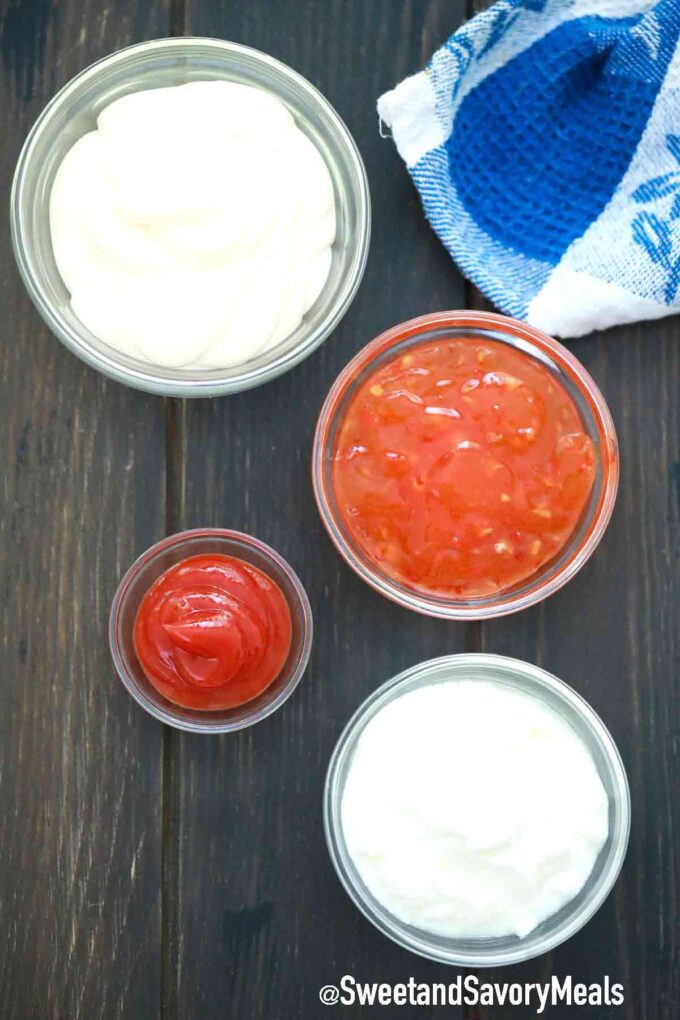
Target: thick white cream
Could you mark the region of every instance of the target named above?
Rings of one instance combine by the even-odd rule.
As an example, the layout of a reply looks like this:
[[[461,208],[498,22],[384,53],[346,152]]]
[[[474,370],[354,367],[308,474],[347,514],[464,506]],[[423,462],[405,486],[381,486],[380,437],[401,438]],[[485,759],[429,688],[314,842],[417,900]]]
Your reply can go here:
[[[349,853],[370,891],[396,918],[431,932],[458,938],[525,935],[575,897],[585,883],[608,834],[608,799],[593,760],[581,738],[552,710],[530,695],[487,681],[451,681],[414,690],[391,702],[368,723],[360,738],[348,773],[341,809],[343,830]]]
[[[216,369],[241,364],[282,342],[295,330],[320,293],[328,276],[336,224],[332,180],[323,158],[278,98],[260,89],[225,81],[203,81],[131,94],[116,100],[99,114],[97,129],[80,138],[62,161],[52,189],[50,211],[52,242],[57,266],[71,297],[73,312],[88,329],[111,347],[159,366]]]

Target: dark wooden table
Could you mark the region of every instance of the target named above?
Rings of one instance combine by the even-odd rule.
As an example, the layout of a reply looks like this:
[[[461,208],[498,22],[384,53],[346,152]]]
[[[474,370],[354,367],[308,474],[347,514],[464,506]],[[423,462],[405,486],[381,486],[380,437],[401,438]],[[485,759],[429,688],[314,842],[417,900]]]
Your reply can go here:
[[[325,768],[335,740],[352,711],[382,681],[421,659],[468,649],[505,653],[539,663],[576,687],[605,719],[624,755],[634,799],[633,832],[622,878],[596,918],[564,947],[530,964],[484,975],[494,980],[542,981],[555,974],[591,983],[606,974],[625,985],[626,1003],[618,1008],[552,1009],[550,1017],[677,1018],[680,1014],[680,738],[680,712],[675,686],[678,657],[678,563],[680,479],[680,321],[669,319],[590,336],[571,345],[602,388],[616,421],[622,452],[622,484],[613,520],[596,556],[568,587],[534,610],[483,625],[446,623],[408,613],[373,593],[344,566],[322,530],[309,484],[311,434],[323,397],[344,362],[379,331],[412,315],[476,302],[424,221],[414,190],[392,144],[378,138],[375,97],[421,65],[469,11],[453,0],[64,0],[0,0],[2,167],[0,321],[2,333],[0,562],[2,678],[0,692],[0,1014],[4,1020],[115,1018],[294,1020],[324,1016],[317,990],[347,973],[366,981],[449,980],[457,971],[413,957],[375,932],[349,901],[332,871],[323,839],[320,805]],[[129,43],[169,34],[215,35],[261,48],[299,69],[328,96],[354,133],[366,162],[373,196],[374,232],[367,272],[357,299],[336,333],[306,362],[273,384],[230,399],[182,402],[140,394],[104,379],[76,360],[45,330],[21,285],[10,252],[6,201],[18,150],[33,120],[54,92],[89,62]],[[310,669],[286,708],[252,730],[220,738],[181,735],[156,723],[132,702],[114,675],[106,642],[106,616],[118,579],[134,557],[166,533],[197,525],[224,525],[252,532],[277,548],[296,567],[310,595],[318,626]],[[522,1009],[384,1009],[363,1010],[385,1018],[412,1015],[481,1018],[535,1015]],[[335,1016],[359,1015],[362,1010],[336,1006]]]

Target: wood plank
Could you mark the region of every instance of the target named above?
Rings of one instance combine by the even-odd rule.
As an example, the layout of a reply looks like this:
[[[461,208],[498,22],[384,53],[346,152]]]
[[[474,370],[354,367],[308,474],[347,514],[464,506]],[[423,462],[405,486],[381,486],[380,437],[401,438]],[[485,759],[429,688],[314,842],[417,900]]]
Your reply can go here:
[[[367,165],[373,200],[374,228],[368,268],[360,293],[341,326],[319,351],[287,376],[255,391],[211,403],[187,403],[182,524],[222,524],[251,532],[273,545],[294,565],[306,586],[316,615],[316,640],[311,664],[298,692],[280,713],[248,732],[221,739],[182,738],[177,765],[181,784],[177,1016],[208,1020],[229,1015],[272,1020],[318,1016],[318,988],[349,973],[361,980],[441,979],[442,968],[410,956],[375,931],[350,902],[335,877],[325,847],[321,819],[321,795],[326,765],[336,738],[353,710],[382,681],[421,659],[464,649],[464,627],[411,615],[373,593],[344,566],[325,535],[314,506],[309,478],[312,432],[322,400],[336,374],[353,353],[384,328],[423,311],[463,305],[463,284],[423,219],[418,199],[392,143],[379,138],[375,102],[380,93],[417,68],[462,14],[462,4],[418,2],[395,5],[388,0],[234,4],[190,0],[186,32],[224,37],[266,50],[308,76],[328,96],[355,135]],[[353,1010],[336,1007],[337,1015],[352,1015]],[[385,1017],[404,1013],[385,1008]]]
[[[613,412],[621,448],[622,474],[618,503],[609,530],[595,557],[568,587],[540,607],[514,618],[483,625],[482,650],[517,656],[537,663],[567,681],[592,703],[616,739],[627,767],[633,803],[633,826],[628,856],[619,882],[600,912],[582,932],[552,954],[513,970],[518,980],[528,982],[572,975],[575,981],[600,981],[605,973],[626,987],[626,1006],[607,1010],[595,1006],[579,1009],[585,1020],[610,1016],[675,1018],[680,997],[680,964],[677,921],[680,856],[677,846],[680,812],[677,797],[680,763],[676,736],[680,720],[674,680],[680,666],[678,556],[680,552],[680,426],[677,409],[680,385],[679,318],[611,330],[567,343],[597,380]],[[509,1008],[480,1009],[480,1020],[519,1016],[520,1010]],[[550,1012],[558,1020],[574,1011],[563,1004]],[[475,12],[490,6],[490,0],[474,0]],[[478,307],[491,307],[478,293],[471,300]],[[508,971],[487,972],[491,980],[503,979]]]
[[[678,556],[680,552],[680,426],[677,408],[680,384],[679,318],[615,329],[567,343],[600,384],[614,416],[621,448],[622,474],[617,510],[600,549],[578,578],[548,602],[516,618],[483,625],[482,649],[517,656],[540,664],[574,686],[594,705],[617,741],[627,767],[633,803],[633,827],[628,855],[619,883],[599,913],[583,931],[551,955],[516,969],[518,979],[528,982],[572,975],[575,981],[600,981],[605,973],[626,986],[626,1006],[606,1012],[595,1006],[579,1010],[585,1018],[609,1016],[674,1018],[680,998],[680,964],[677,921],[680,854],[676,845],[680,819],[677,795],[680,765],[676,736],[680,720],[674,680],[680,666]],[[480,1020],[519,1015],[509,1008],[480,1010]],[[572,1014],[564,1004],[551,1011],[556,1018]],[[489,304],[477,294],[473,302],[485,308]],[[490,6],[478,0],[476,10]],[[487,975],[499,980],[503,971]]]
[[[680,957],[678,953],[678,889],[680,885],[680,804],[678,800],[680,707],[675,686],[680,664],[680,590],[678,570],[680,523],[680,319],[673,318],[609,331],[568,344],[598,382],[611,408],[621,445],[621,487],[612,522],[595,556],[571,584],[534,610],[483,626],[483,650],[517,656],[541,665],[575,687],[597,710],[617,741],[627,767],[633,803],[633,826],[630,845],[621,880],[595,919],[570,942],[545,959],[516,970],[519,980],[535,980],[553,973],[589,983],[607,974],[626,985],[626,1005],[618,1009],[581,1008],[584,1020],[605,1016],[674,1018],[680,998]],[[483,1017],[517,1016],[516,1011],[491,1009]],[[550,1013],[557,1018],[572,1014],[563,1006]]]
[[[26,1020],[156,1017],[160,1000],[160,922],[162,730],[133,703],[115,677],[107,648],[107,615],[118,578],[136,556],[164,531],[164,403],[106,381],[67,352],[44,328],[22,287],[10,253],[6,200],[0,211],[3,258],[0,274],[1,369],[0,390],[0,448],[3,464],[0,497],[0,645],[4,669],[0,698],[0,996],[3,1016]],[[0,47],[3,64],[0,93],[4,130],[0,172],[6,198],[20,145],[43,104],[79,69],[120,46],[167,32],[165,2],[132,5],[114,0],[25,3],[0,2]]]

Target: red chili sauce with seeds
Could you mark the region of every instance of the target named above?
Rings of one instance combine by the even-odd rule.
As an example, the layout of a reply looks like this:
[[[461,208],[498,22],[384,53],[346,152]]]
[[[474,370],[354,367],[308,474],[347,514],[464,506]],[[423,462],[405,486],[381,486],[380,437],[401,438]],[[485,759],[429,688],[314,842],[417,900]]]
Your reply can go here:
[[[424,343],[386,363],[367,378],[351,400],[337,437],[333,465],[333,486],[340,513],[353,541],[391,579],[421,591],[462,599],[488,596],[522,582],[562,549],[573,531],[591,492],[596,468],[595,452],[572,398],[546,367],[528,355],[501,342],[458,338]]]

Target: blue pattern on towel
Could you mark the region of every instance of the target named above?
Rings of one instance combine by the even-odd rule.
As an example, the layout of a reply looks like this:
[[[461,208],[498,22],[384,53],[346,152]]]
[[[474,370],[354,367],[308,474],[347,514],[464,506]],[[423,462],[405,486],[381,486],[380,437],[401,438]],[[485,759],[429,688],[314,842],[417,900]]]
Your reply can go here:
[[[425,73],[410,78],[380,100],[379,109],[408,165],[430,222],[462,270],[500,309],[561,335],[576,335],[596,327],[674,311],[680,285],[680,0],[502,0],[456,32],[432,58]]]

